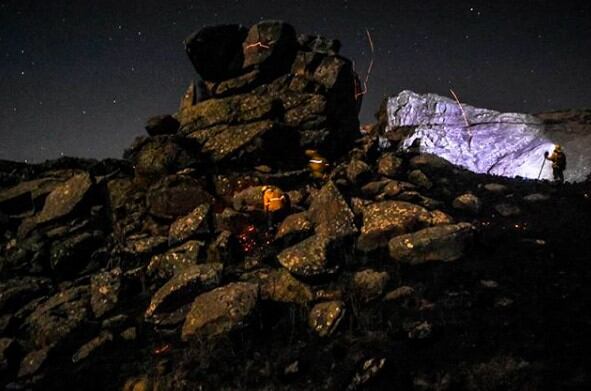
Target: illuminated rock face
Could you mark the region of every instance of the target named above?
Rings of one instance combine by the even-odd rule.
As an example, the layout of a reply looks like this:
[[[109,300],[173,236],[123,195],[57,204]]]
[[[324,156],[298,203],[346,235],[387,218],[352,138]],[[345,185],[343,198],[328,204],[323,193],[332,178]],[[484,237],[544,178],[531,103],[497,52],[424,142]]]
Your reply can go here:
[[[503,113],[462,104],[461,108],[455,100],[433,94],[420,95],[411,91],[402,91],[399,95],[389,98],[387,107],[388,111],[388,126],[386,131],[390,131],[398,127],[407,126],[415,128],[402,143],[401,149],[407,149],[414,143],[420,146],[420,151],[435,154],[455,164],[476,172],[512,177],[518,176],[530,178],[552,179],[551,163],[546,162],[540,176],[540,170],[544,161],[544,151],[552,152],[555,141],[546,136],[544,122],[535,116],[516,113]],[[568,171],[564,173],[568,180],[583,180],[570,177]]]

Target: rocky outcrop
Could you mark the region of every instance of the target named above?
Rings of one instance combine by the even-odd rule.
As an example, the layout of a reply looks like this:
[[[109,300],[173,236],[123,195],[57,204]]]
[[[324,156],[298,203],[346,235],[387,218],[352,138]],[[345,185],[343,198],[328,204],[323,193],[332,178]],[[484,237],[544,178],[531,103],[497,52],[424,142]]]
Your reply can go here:
[[[409,149],[413,143],[420,145],[420,152],[431,153],[442,157],[454,164],[461,166],[478,173],[485,173],[512,177],[517,176],[537,179],[543,160],[543,153],[552,149],[554,143],[551,136],[545,132],[544,124],[541,120],[531,115],[512,113],[502,113],[492,110],[477,108],[463,103],[459,105],[455,100],[433,94],[420,95],[411,91],[404,91],[396,96],[389,98],[387,103],[388,121],[386,133],[409,127],[413,129],[403,140],[402,149]],[[551,170],[547,169],[542,172],[541,178],[552,179]]]
[[[198,141],[204,152],[217,162],[230,161],[250,154],[255,160],[267,156],[266,152],[279,148],[299,154],[294,148],[298,146],[320,148],[331,154],[343,152],[358,132],[358,97],[355,93],[356,77],[350,61],[337,55],[339,45],[319,38],[298,38],[293,26],[279,21],[263,21],[248,29],[237,25],[207,27],[189,37],[185,42],[188,54],[203,80],[201,97],[192,99],[185,98],[177,116],[181,125],[180,132]],[[190,88],[188,95],[196,94],[195,88]]]
[[[401,93],[395,118],[402,122],[386,131],[386,109],[377,115],[382,124],[363,126],[364,135],[356,138],[359,98],[351,62],[338,54],[340,42],[316,36],[297,35],[288,24],[268,20],[251,27],[227,26],[206,27],[187,40],[187,51],[202,80],[189,86],[177,113],[151,118],[147,125],[148,136],[137,139],[121,160],[97,161],[67,158],[34,165],[0,161],[0,389],[310,389],[420,389],[538,389],[541,383],[557,389],[587,389],[579,360],[587,344],[589,306],[580,298],[589,296],[585,254],[590,252],[591,237],[585,219],[590,191],[587,184],[553,186],[545,182],[475,175],[435,155],[395,146],[426,126],[402,125],[429,116],[429,127],[450,129],[450,137],[463,120],[444,99]],[[500,354],[526,357],[533,362],[523,377],[503,377],[513,361],[489,361]],[[518,118],[470,109],[469,117],[475,120]],[[482,121],[473,130],[488,129]]]

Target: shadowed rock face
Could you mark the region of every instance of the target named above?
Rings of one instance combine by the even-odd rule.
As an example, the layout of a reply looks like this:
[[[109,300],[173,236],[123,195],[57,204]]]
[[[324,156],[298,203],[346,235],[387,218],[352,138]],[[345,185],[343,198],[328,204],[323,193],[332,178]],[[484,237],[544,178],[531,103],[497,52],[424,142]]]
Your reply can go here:
[[[387,104],[388,122],[386,133],[401,127],[410,127],[414,128],[402,143],[401,149],[409,149],[413,143],[420,145],[420,152],[432,153],[442,157],[455,164],[476,172],[512,177],[518,176],[530,178],[552,179],[551,164],[545,164],[541,173],[544,151],[553,151],[553,144],[560,142],[564,137],[549,131],[543,121],[532,115],[516,113],[503,113],[492,110],[479,108],[464,104],[460,105],[452,99],[432,94],[421,95],[410,91],[403,91],[396,96],[389,98]],[[570,164],[571,152],[567,146],[566,151],[568,162],[565,178],[570,181],[583,181],[589,170],[586,166]]]

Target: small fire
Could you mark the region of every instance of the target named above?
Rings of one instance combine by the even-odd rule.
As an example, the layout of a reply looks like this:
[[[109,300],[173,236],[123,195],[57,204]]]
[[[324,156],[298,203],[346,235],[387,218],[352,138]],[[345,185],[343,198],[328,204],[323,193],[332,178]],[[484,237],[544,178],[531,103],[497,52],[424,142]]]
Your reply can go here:
[[[257,246],[256,234],[257,232],[255,225],[248,225],[238,236],[238,240],[243,250],[246,254],[250,254]]]

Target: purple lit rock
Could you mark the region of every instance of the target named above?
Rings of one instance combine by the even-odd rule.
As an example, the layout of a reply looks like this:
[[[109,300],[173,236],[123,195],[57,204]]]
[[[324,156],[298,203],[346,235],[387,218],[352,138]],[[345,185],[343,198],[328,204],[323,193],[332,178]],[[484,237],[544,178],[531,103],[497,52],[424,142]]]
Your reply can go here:
[[[544,122],[538,118],[528,114],[510,113],[503,113],[492,110],[478,108],[465,104],[461,106],[465,113],[465,118],[456,100],[432,94],[421,95],[410,91],[403,91],[396,96],[390,97],[387,104],[388,122],[386,132],[392,131],[399,127],[411,127],[415,129],[402,141],[401,148],[406,150],[415,142],[419,144],[421,152],[435,154],[457,165],[478,173],[484,173],[512,177],[519,176],[527,178],[537,178],[544,161],[543,155],[545,151],[552,151],[556,139],[551,140],[546,132]],[[545,163],[540,179],[552,179],[551,165]],[[565,171],[566,180],[579,180],[579,173],[572,171]]]

